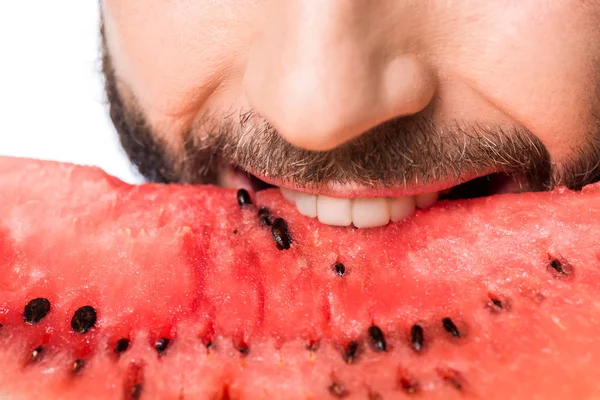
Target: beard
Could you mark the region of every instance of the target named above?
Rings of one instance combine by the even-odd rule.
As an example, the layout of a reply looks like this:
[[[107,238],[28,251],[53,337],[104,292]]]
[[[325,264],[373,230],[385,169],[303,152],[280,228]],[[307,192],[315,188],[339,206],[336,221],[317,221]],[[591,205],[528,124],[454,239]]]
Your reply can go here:
[[[269,177],[293,186],[316,191],[329,184],[349,184],[372,188],[408,188],[433,184],[442,181],[460,184],[470,177],[501,177],[518,183],[521,191],[549,190],[562,185],[575,190],[600,179],[600,132],[589,133],[579,148],[572,149],[568,159],[560,162],[553,161],[544,144],[526,128],[516,125],[498,125],[475,122],[435,124],[425,116],[404,117],[390,120],[332,150],[324,151],[311,151],[296,147],[285,141],[268,122],[251,110],[225,115],[206,114],[183,135],[180,150],[174,152],[149,125],[134,100],[125,102],[118,89],[118,83],[108,52],[104,47],[103,58],[103,70],[111,117],[123,147],[131,161],[148,181],[166,183],[211,184],[232,186],[232,182],[257,189],[266,185],[259,178]],[[243,181],[231,178],[244,176]]]

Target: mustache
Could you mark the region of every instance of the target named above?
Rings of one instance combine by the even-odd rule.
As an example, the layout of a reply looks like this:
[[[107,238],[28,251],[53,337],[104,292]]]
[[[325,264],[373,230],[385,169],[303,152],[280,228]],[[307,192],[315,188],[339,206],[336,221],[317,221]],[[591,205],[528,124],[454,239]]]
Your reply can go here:
[[[561,185],[577,190],[586,185],[600,180],[600,117],[596,117],[596,124],[579,145],[570,149],[570,156],[560,161],[552,161],[546,147],[532,132],[521,126],[503,126],[460,121],[437,126],[424,116],[399,118],[385,122],[344,145],[329,151],[317,152],[298,148],[283,139],[269,123],[251,111],[214,118],[207,114],[196,126],[183,135],[183,150],[174,151],[148,123],[143,111],[133,96],[127,101],[122,97],[117,78],[102,33],[102,68],[110,115],[122,146],[129,159],[148,181],[163,183],[218,183],[221,168],[231,166],[262,176],[272,176],[299,186],[319,186],[329,182],[352,183],[368,187],[388,187],[427,184],[437,180],[453,179],[460,181],[463,174],[492,171],[516,175],[525,180],[531,190],[548,190]]]
[[[527,182],[532,190],[545,190],[553,186],[552,166],[549,153],[540,140],[524,127],[491,125],[472,123],[455,123],[437,126],[424,117],[406,117],[387,121],[339,147],[326,151],[310,151],[291,145],[266,121],[249,111],[234,117],[215,118],[204,117],[201,124],[184,135],[184,155],[178,164],[180,178],[186,183],[215,183],[219,168],[232,165],[257,176],[274,177],[281,181],[297,186],[316,189],[330,182],[356,184],[367,187],[407,187],[432,183],[443,180],[461,182],[463,175],[484,174],[494,172],[519,176]]]

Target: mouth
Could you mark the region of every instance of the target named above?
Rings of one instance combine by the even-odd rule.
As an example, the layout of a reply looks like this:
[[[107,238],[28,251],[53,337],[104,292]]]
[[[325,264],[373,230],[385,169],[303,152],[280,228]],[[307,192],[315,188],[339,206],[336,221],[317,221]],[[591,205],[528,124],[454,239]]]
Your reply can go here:
[[[459,182],[438,182],[429,185],[406,188],[371,188],[334,184],[314,190],[310,188],[301,188],[279,180],[256,176],[230,166],[222,172],[219,184],[224,187],[243,188],[256,192],[270,188],[279,188],[284,198],[296,207],[299,212],[307,217],[318,219],[323,224],[335,226],[353,226],[357,228],[372,228],[386,225],[391,222],[401,221],[411,216],[419,209],[426,209],[441,201],[447,200],[451,201],[476,198],[508,193],[519,193],[532,191],[526,180],[518,176],[495,172],[484,174],[474,174]]]

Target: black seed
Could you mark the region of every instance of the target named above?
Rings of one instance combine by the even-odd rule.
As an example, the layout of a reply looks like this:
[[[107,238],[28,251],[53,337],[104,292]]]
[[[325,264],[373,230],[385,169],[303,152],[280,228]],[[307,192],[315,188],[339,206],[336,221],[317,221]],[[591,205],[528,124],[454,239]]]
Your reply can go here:
[[[115,353],[119,354],[125,352],[129,347],[130,343],[130,339],[126,338],[121,338],[116,342],[115,347],[114,349]]]
[[[143,364],[135,362],[131,362],[128,367],[124,375],[123,398],[126,399],[140,399],[142,396],[144,380],[144,375]]]
[[[35,324],[39,322],[49,313],[50,309],[50,302],[45,298],[35,298],[27,303],[24,309],[23,314],[23,318],[25,323],[31,324]]]
[[[510,311],[511,307],[510,301],[507,299],[502,299],[494,294],[488,293],[489,300],[486,305],[486,308],[493,313],[498,313],[502,311]]]
[[[567,278],[573,276],[573,269],[572,265],[564,260],[549,256],[549,259],[547,269],[552,272],[555,277],[560,278]]]
[[[342,276],[345,274],[345,268],[344,264],[340,263],[341,262],[337,262],[333,264],[333,269],[337,275],[341,277]]]
[[[3,326],[2,322],[1,324],[0,322],[0,328],[4,327]]]
[[[274,239],[279,250],[285,250],[289,249],[292,240],[289,233],[287,222],[281,218],[277,218],[273,221],[271,231],[272,231],[272,235]]]
[[[451,377],[447,377],[443,379],[457,390],[462,390],[463,387],[461,383],[457,380]]]
[[[343,356],[344,360],[349,364],[353,363],[356,359],[358,355],[359,345],[359,343],[355,341],[350,341],[352,342],[349,342],[344,351]]]
[[[213,343],[212,341],[208,341],[205,345],[206,348],[209,349],[213,347]]]
[[[94,308],[90,306],[82,306],[75,312],[71,322],[72,329],[76,332],[84,334],[85,333],[95,326],[97,318],[96,312]]]
[[[317,351],[319,346],[319,342],[312,339],[306,347],[307,350],[313,352]]]
[[[464,387],[464,379],[461,374],[461,373],[453,369],[447,368],[443,368],[445,369],[438,370],[438,374],[443,380],[445,382],[451,385],[455,389],[461,391]]]
[[[561,261],[557,259],[553,258],[549,260],[549,263],[550,267],[554,269],[557,272],[561,274],[565,274]]]
[[[233,229],[233,234],[236,235],[237,235],[238,231],[236,228],[234,231]]]
[[[460,337],[460,333],[451,318],[447,317],[446,317],[442,319],[442,323],[445,330],[453,336],[456,337]]]
[[[371,339],[371,343],[376,350],[381,351],[386,351],[387,347],[384,335],[381,329],[377,326],[374,325],[368,328],[370,339]]]
[[[265,207],[263,207],[258,210],[258,216],[260,224],[266,226],[271,226],[272,224],[272,219],[271,214],[269,209]]]
[[[159,355],[164,353],[166,350],[170,342],[170,339],[166,338],[163,337],[163,338],[158,339],[155,344],[155,348]]]
[[[411,379],[405,377],[401,377],[399,381],[400,386],[405,393],[410,394],[414,394],[418,392],[419,388],[418,382],[415,381]]]
[[[243,189],[239,189],[237,192],[237,200],[239,205],[242,206],[251,205],[252,201],[250,196],[247,190]]]
[[[349,395],[349,392],[340,384],[336,382],[333,382],[329,387],[328,389],[330,394],[335,397],[339,398],[343,398]]]
[[[39,346],[33,350],[30,356],[30,362],[34,362],[38,361],[41,357],[41,353],[42,354],[44,350],[42,346]]]
[[[249,354],[249,346],[245,343],[240,343],[238,347],[238,350],[242,356],[245,356]]]
[[[410,335],[411,337],[411,343],[415,351],[420,351],[423,349],[424,341],[424,333],[423,329],[420,325],[416,324],[411,327]]]
[[[85,361],[82,359],[78,359],[74,361],[72,367],[72,372],[73,374],[77,374],[82,370],[85,365]]]
[[[138,383],[133,385],[132,385],[129,398],[132,400],[138,400],[140,399],[142,394],[143,388],[142,384]]]

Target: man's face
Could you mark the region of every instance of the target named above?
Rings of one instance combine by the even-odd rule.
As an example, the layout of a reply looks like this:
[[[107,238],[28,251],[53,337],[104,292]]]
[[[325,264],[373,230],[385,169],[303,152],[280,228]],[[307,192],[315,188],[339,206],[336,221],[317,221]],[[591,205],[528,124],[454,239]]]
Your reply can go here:
[[[112,117],[130,158],[149,179],[158,181],[215,182],[227,186],[253,186],[259,180],[294,190],[286,193],[305,214],[335,225],[371,226],[406,217],[417,207],[427,207],[444,190],[485,175],[487,192],[546,189],[562,183],[575,188],[600,178],[600,0],[463,0],[457,1],[355,0],[103,0],[105,58],[104,65]]]

